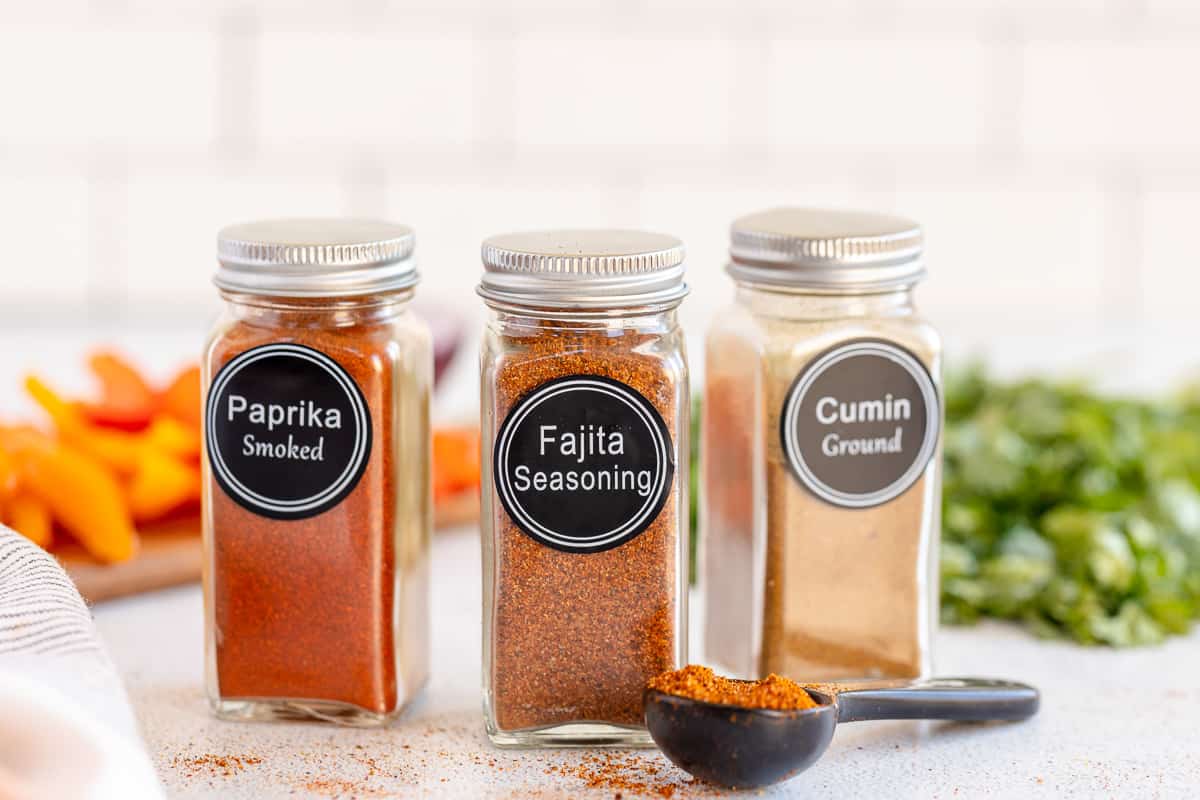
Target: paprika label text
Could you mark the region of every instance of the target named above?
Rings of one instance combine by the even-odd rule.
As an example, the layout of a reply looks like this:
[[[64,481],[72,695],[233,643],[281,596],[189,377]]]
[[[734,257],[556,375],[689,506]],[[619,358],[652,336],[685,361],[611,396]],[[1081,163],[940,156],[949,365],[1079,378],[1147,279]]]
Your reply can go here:
[[[282,343],[259,346],[238,355],[222,367],[214,379],[206,401],[206,445],[213,474],[221,488],[240,505],[260,515],[281,519],[297,519],[317,515],[339,503],[355,487],[367,464],[372,438],[371,420],[361,390],[340,365],[324,353],[305,346]]]

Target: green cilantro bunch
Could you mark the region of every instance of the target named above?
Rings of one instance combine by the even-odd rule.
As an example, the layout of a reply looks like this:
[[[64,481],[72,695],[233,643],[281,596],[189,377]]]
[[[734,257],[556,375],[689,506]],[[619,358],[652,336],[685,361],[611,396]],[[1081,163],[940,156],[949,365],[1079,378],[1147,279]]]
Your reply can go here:
[[[951,624],[970,623],[986,616],[1018,620],[1040,635],[1118,646],[1151,644],[1186,631],[1200,612],[1200,392],[1191,391],[1169,400],[1157,401],[1105,396],[1080,385],[1035,379],[1000,383],[975,366],[948,374],[945,389],[946,419],[941,558],[942,620]]]

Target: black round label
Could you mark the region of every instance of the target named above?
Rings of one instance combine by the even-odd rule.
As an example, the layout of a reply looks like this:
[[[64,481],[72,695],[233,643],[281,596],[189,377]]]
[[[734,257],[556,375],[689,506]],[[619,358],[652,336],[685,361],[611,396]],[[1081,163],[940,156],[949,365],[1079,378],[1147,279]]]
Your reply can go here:
[[[494,449],[493,474],[497,494],[511,518],[523,532],[549,547],[569,552],[590,553],[616,548],[644,531],[657,518],[672,488],[675,469],[673,444],[667,427],[658,411],[638,392],[618,381],[596,376],[576,375],[552,380],[532,391],[512,408],[499,429]]]
[[[373,444],[370,415],[360,388],[339,364],[318,350],[301,345],[280,343],[256,347],[233,358],[218,372],[209,390],[206,403],[206,444],[213,477],[228,495],[248,510],[273,519],[300,519],[315,516],[335,506],[353,490],[363,473]]]
[[[787,396],[782,413],[781,428],[783,450],[796,477],[815,495],[838,506],[861,508],[882,504],[900,495],[918,479],[936,450],[941,420],[938,392],[927,369],[911,352],[892,343],[878,340],[857,340],[837,346],[817,357],[796,379]]]

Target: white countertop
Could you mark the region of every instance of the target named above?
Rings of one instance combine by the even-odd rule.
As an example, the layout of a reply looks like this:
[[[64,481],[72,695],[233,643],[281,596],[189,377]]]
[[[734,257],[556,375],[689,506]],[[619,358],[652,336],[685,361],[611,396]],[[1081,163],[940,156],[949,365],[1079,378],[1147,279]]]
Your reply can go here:
[[[491,747],[483,733],[480,706],[480,589],[477,532],[439,533],[434,550],[434,676],[422,700],[401,721],[384,730],[343,729],[320,724],[220,722],[208,715],[202,684],[202,607],[198,585],[100,605],[94,609],[99,628],[124,676],[152,758],[171,797],[271,798],[304,797],[608,798],[645,796],[687,798],[713,796],[653,751],[619,751],[616,756],[644,791],[588,785],[597,751],[500,751]],[[767,797],[841,798],[1100,797],[1191,797],[1200,781],[1200,632],[1153,649],[1117,651],[1036,640],[1016,627],[991,624],[972,629],[948,629],[938,639],[939,674],[1006,677],[1033,683],[1044,692],[1041,714],[1027,723],[985,726],[922,722],[855,723],[841,727],[823,760],[797,779],[764,792]]]

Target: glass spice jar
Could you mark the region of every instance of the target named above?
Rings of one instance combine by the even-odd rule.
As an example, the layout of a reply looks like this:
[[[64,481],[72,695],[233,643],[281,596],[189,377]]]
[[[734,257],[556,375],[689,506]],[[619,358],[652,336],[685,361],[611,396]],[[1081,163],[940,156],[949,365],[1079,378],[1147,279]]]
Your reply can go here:
[[[417,281],[412,230],[402,225],[351,219],[285,219],[231,226],[219,232],[216,282],[227,308],[210,337],[203,362],[205,394],[205,474],[203,504],[207,690],[215,714],[235,719],[316,718],[348,724],[381,724],[399,712],[419,690],[428,676],[431,504],[429,407],[432,378],[431,336],[408,308]]]
[[[736,302],[716,319],[708,334],[702,434],[701,529],[704,535],[705,631],[708,660],[735,675],[756,678],[774,672],[805,681],[916,677],[929,673],[931,640],[937,613],[942,408],[940,394],[941,348],[938,334],[914,310],[912,289],[924,276],[921,228],[909,220],[870,213],[784,208],[742,217],[732,225],[729,273],[736,283]]]
[[[686,662],[689,394],[685,347],[675,311],[685,294],[682,243],[670,236],[635,231],[584,230],[512,234],[493,237],[483,243],[484,275],[478,291],[491,310],[481,354],[484,492],[482,509],[484,700],[487,733],[496,745],[517,747],[587,745],[642,746],[652,743],[643,725],[642,694],[648,679]]]

